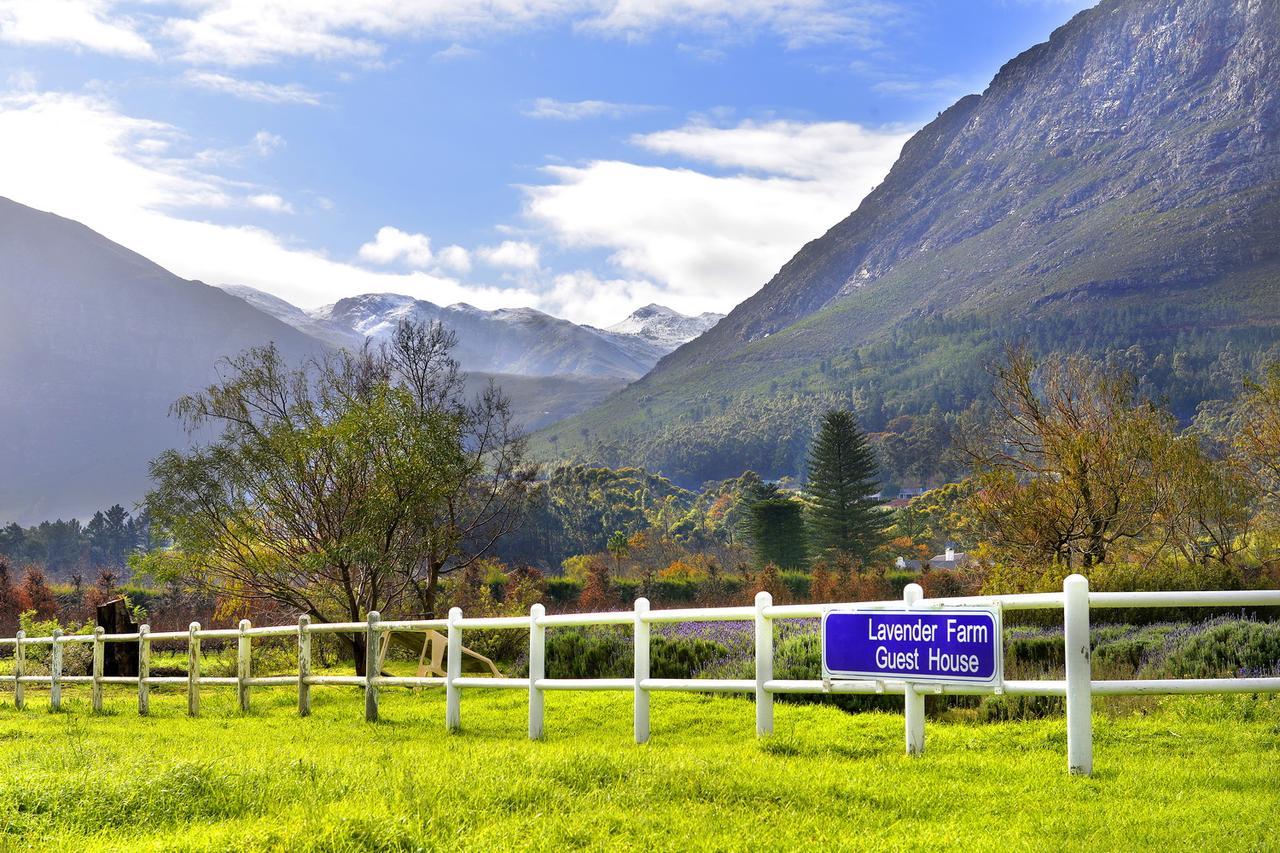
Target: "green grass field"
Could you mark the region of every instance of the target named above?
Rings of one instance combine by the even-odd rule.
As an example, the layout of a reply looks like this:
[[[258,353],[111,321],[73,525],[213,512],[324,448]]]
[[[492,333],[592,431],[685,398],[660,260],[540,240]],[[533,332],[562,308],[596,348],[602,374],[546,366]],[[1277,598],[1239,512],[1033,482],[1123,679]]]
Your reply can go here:
[[[1191,848],[1276,849],[1280,836],[1280,698],[1218,697],[1168,699],[1151,708],[1095,717],[1095,776],[1075,779],[1066,774],[1064,720],[987,724],[929,721],[927,755],[913,760],[902,755],[903,723],[899,714],[848,715],[827,706],[777,705],[775,737],[757,742],[752,704],[744,699],[657,693],[653,699],[653,739],[643,747],[631,743],[630,694],[549,694],[546,741],[526,740],[526,696],[514,691],[464,693],[462,734],[446,735],[442,691],[385,691],[380,724],[365,724],[357,689],[315,688],[313,718],[297,719],[292,689],[256,689],[250,716],[235,713],[233,689],[207,689],[202,719],[186,719],[183,692],[155,689],[150,718],[138,718],[128,689],[109,692],[107,713],[91,715],[84,688],[70,688],[61,714],[46,711],[47,694],[30,689],[28,710],[16,711],[7,695],[0,719],[0,848],[149,850],[308,849],[326,850],[507,849],[511,848],[764,849],[812,847],[1086,849]]]

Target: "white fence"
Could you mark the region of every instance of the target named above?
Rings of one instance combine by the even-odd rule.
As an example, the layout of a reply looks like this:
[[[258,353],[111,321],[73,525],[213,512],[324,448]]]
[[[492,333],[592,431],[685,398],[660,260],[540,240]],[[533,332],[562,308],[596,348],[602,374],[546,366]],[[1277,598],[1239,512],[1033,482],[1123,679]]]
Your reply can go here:
[[[773,697],[778,694],[903,694],[907,753],[918,756],[924,750],[924,701],[927,694],[969,694],[1042,695],[1065,697],[1068,735],[1068,765],[1071,772],[1087,774],[1092,770],[1092,695],[1248,693],[1280,693],[1280,677],[1188,679],[1092,680],[1090,665],[1089,612],[1093,608],[1280,606],[1280,590],[1173,592],[1090,592],[1086,578],[1075,574],[1064,581],[1063,592],[926,599],[918,584],[907,585],[902,602],[857,602],[858,607],[902,605],[921,610],[946,606],[995,605],[1006,611],[1063,609],[1066,672],[1064,680],[1002,680],[997,686],[916,684],[895,680],[781,680],[773,678],[774,619],[819,619],[827,610],[853,605],[825,604],[774,605],[768,592],[758,593],[754,606],[650,610],[647,599],[638,599],[632,611],[546,615],[542,604],[534,604],[528,617],[465,617],[457,607],[443,620],[384,621],[373,611],[365,622],[312,624],[306,615],[295,625],[253,628],[246,619],[235,629],[203,629],[195,622],[187,632],[151,632],[144,624],[136,634],[60,635],[0,639],[0,646],[15,646],[12,680],[16,707],[25,707],[25,684],[49,685],[50,708],[60,709],[64,684],[91,684],[93,710],[101,711],[104,684],[136,685],[139,714],[149,713],[149,687],[166,684],[186,684],[189,715],[199,715],[201,686],[236,686],[241,710],[248,711],[254,686],[297,686],[299,715],[310,714],[312,687],[328,685],[358,686],[364,690],[366,720],[377,721],[379,690],[390,687],[445,686],[447,730],[456,731],[461,723],[461,691],[467,688],[528,690],[528,735],[535,740],[544,734],[544,692],[558,690],[608,690],[634,693],[634,741],[644,744],[650,735],[649,696],[654,691],[754,693],[757,737],[773,731]],[[650,677],[650,627],[655,623],[753,620],[755,628],[755,679],[660,679]],[[545,677],[545,631],[550,626],[630,625],[635,635],[633,678],[561,679]],[[463,630],[529,630],[529,674],[527,678],[464,677],[461,672]],[[397,677],[377,674],[377,650],[385,632],[419,632],[447,630],[447,677]],[[311,637],[322,634],[366,634],[366,670],[371,676],[324,676],[311,673]],[[298,645],[298,675],[255,677],[251,671],[251,641],[260,637],[296,637]],[[157,640],[187,640],[189,665],[186,677],[150,676],[150,645]],[[237,676],[202,677],[200,646],[203,639],[237,639]],[[138,677],[104,677],[104,649],[107,642],[137,642],[140,649]],[[70,643],[93,643],[93,675],[69,676],[62,674],[63,650]],[[25,674],[25,649],[50,644],[50,676]]]

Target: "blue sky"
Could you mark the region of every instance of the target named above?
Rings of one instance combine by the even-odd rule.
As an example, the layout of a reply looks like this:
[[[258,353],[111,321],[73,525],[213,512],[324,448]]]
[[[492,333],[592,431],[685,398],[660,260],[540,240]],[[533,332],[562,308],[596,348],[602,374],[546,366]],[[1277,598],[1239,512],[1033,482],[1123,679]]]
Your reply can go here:
[[[1088,3],[1066,0],[461,0],[0,0],[0,195],[75,218],[187,277],[259,287],[309,308],[361,291],[400,291],[443,304],[464,300],[487,308],[528,305],[579,321],[606,325],[651,300],[685,311],[727,310],[760,287],[798,248],[845,216],[886,172],[905,138],[962,94],[981,91],[1002,63],[1048,35]]]

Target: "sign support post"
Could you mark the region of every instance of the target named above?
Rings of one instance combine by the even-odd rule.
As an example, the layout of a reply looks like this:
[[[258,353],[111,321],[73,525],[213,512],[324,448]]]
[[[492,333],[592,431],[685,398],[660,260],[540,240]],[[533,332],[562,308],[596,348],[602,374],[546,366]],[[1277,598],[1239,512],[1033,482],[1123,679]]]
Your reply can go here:
[[[909,756],[918,756],[923,754],[925,739],[925,698],[911,683],[905,685],[904,696],[905,736],[906,751]],[[919,584],[911,583],[904,588],[903,599],[908,608],[914,608],[923,598],[923,589]]]

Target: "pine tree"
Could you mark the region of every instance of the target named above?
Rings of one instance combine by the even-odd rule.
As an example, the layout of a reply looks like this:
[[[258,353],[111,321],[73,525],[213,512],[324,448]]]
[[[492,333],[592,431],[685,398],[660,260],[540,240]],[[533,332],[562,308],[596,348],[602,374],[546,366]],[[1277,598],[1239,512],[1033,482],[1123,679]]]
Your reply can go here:
[[[879,490],[878,466],[865,435],[859,428],[851,412],[831,409],[825,416],[810,452],[807,490],[812,502],[807,522],[810,549],[813,554],[845,554],[868,560],[874,550],[884,542],[888,519],[878,500],[870,496]]]

